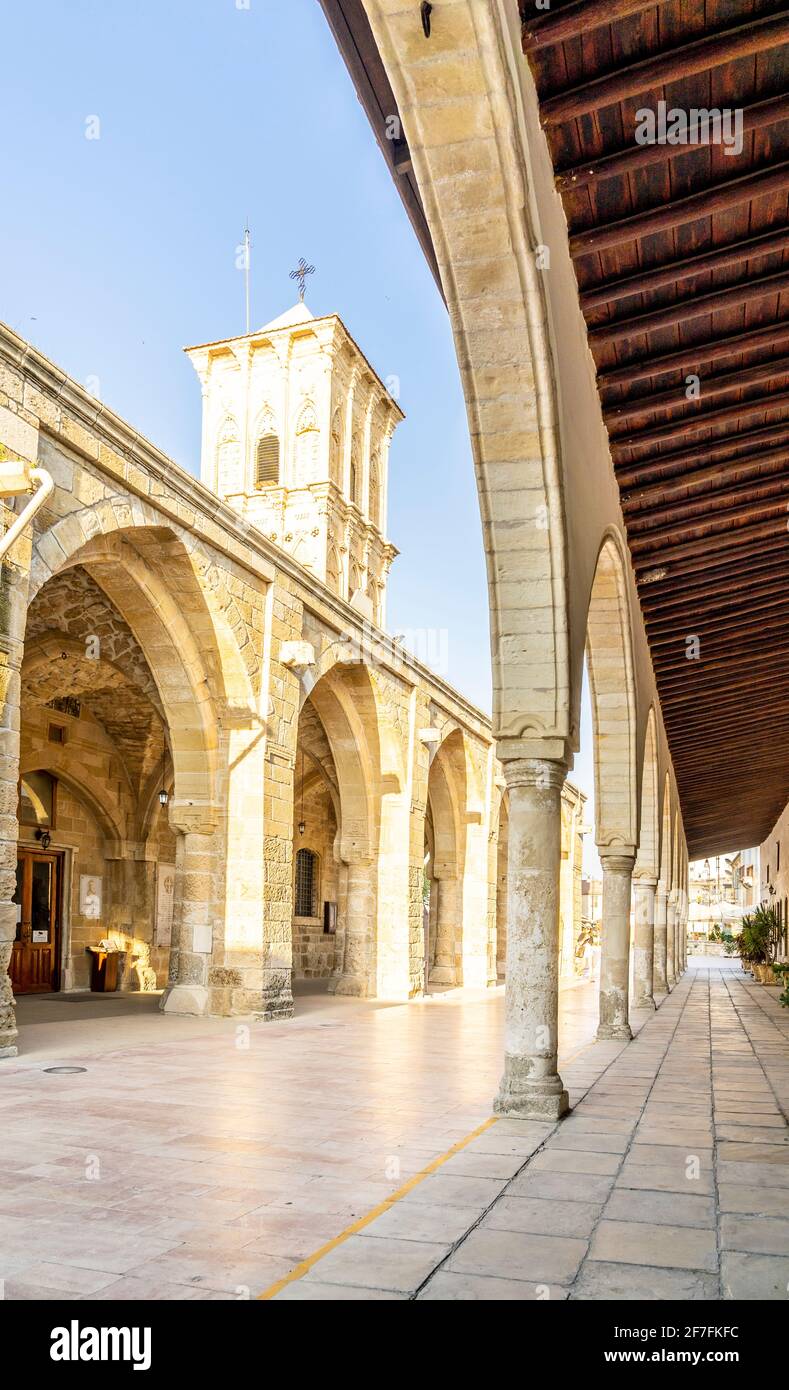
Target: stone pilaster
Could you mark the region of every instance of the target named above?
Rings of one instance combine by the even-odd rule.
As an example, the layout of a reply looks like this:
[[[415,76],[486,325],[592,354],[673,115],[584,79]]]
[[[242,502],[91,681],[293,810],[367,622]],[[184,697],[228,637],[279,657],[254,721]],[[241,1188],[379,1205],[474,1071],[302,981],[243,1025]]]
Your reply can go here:
[[[634,946],[634,987],[633,1008],[654,1008],[653,985],[654,963],[654,937],[657,879],[640,877],[633,880],[635,929]]]
[[[454,873],[446,876],[437,876],[437,903],[436,948],[435,960],[429,975],[429,984],[434,985],[454,985],[456,981],[456,944],[460,915],[460,881]]]
[[[507,966],[505,1017],[505,1069],[495,1107],[496,1113],[534,1119],[556,1119],[568,1109],[568,1096],[558,1072],[558,979],[561,824],[561,791],[567,767],[560,761],[525,758],[503,763],[509,792],[508,905]]]
[[[600,852],[603,871],[602,925],[600,984],[600,1018],[597,1035],[598,1039],[629,1039],[632,1035],[629,1023],[629,957],[631,882],[635,858],[634,853],[612,852],[602,848]]]
[[[368,858],[358,858],[347,863],[344,934],[342,945],[342,959],[338,960],[329,988],[330,992],[364,998],[375,994],[376,971],[374,957],[376,904],[375,866]]]
[[[666,974],[667,942],[667,894],[663,881],[659,879],[656,894],[655,903],[653,993],[667,994],[668,990]]]
[[[176,803],[170,809],[170,824],[178,834],[176,845],[176,874],[174,914],[169,983],[160,1006],[166,1012],[194,1015],[208,1014],[210,1006],[209,971],[212,957],[216,867],[214,837],[216,822],[211,818],[201,821]]]
[[[13,902],[16,880],[18,829],[17,815],[20,736],[20,673],[23,654],[28,581],[27,562],[30,552],[29,538],[23,537],[13,548],[14,557],[24,555],[24,569],[6,559],[0,570],[0,750],[0,1058],[17,1055],[17,1033],[14,997],[8,972],[16,931],[16,908]]]
[[[666,938],[667,944],[666,973],[667,985],[669,990],[673,989],[677,979],[675,954],[676,950],[676,913],[677,891],[673,888],[667,897],[667,917]]]

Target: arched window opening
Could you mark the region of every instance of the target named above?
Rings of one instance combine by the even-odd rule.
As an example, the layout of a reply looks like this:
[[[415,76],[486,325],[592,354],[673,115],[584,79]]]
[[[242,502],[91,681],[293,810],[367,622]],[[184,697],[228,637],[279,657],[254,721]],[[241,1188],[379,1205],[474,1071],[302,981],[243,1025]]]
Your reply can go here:
[[[318,856],[312,850],[301,848],[296,855],[295,916],[305,918],[315,918],[318,914]]]
[[[351,459],[350,468],[349,487],[350,499],[353,503],[357,503],[357,487],[358,473],[356,457],[354,454]]]
[[[279,484],[279,472],[280,448],[278,436],[272,433],[267,433],[257,441],[255,463],[255,480],[257,486],[274,485]]]
[[[54,830],[56,822],[57,779],[45,770],[26,773],[20,780],[19,789],[18,820],[21,825],[46,830]]]
[[[369,518],[373,525],[380,529],[380,476],[377,456],[371,461],[369,487]]]
[[[339,407],[335,410],[332,422],[330,453],[330,478],[336,485],[341,485],[342,465],[342,444],[343,440],[342,413]]]

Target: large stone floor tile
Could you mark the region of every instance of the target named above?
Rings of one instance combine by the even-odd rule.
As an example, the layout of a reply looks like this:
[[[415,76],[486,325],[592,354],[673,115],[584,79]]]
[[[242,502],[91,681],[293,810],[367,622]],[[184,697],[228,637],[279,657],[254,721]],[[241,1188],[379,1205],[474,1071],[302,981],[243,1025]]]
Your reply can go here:
[[[493,1208],[481,1222],[480,1229],[494,1229],[583,1238],[589,1238],[602,1209],[602,1203],[567,1202],[540,1198],[527,1198],[520,1196],[505,1196],[498,1200]]]
[[[445,1258],[452,1246],[448,1243],[433,1243],[391,1238],[376,1238],[362,1234],[351,1237],[319,1261],[305,1278],[308,1282],[330,1283],[403,1293],[414,1293],[428,1276]]]
[[[443,1301],[545,1301],[547,1296],[554,1300],[567,1300],[567,1290],[553,1283],[548,1289],[546,1285],[525,1281],[455,1272],[444,1269],[437,1273],[418,1296],[419,1300]]]
[[[598,1202],[606,1200],[614,1181],[613,1176],[576,1173],[562,1173],[534,1172],[530,1169],[512,1181],[507,1190],[507,1196],[556,1199],[572,1202]]]
[[[721,1258],[721,1279],[724,1297],[733,1299],[786,1301],[789,1284],[789,1255],[783,1257],[751,1253],[731,1252],[723,1251]]]
[[[479,1209],[475,1207],[430,1205],[412,1201],[406,1196],[364,1228],[364,1235],[376,1238],[384,1237],[447,1244],[453,1244],[480,1219]]]
[[[787,1204],[783,1218],[773,1215],[723,1214],[721,1221],[721,1249],[778,1255],[789,1257],[789,1204]]]
[[[486,1275],[501,1275],[504,1271],[510,1277],[538,1283],[550,1283],[566,1284],[574,1278],[588,1247],[586,1240],[478,1228],[469,1235],[448,1261],[447,1269],[457,1272]]]
[[[585,1132],[575,1133],[562,1126],[557,1133],[550,1139],[548,1151],[564,1150],[583,1151],[589,1153],[599,1153],[621,1155],[626,1151],[630,1141],[629,1135],[616,1134],[601,1132]]]
[[[417,1185],[408,1195],[408,1200],[412,1202],[456,1207],[461,1206],[474,1206],[480,1211],[488,1207],[503,1190],[507,1181],[488,1178],[449,1174],[442,1169]]]
[[[571,1300],[579,1299],[600,1301],[611,1300],[656,1301],[710,1301],[719,1298],[718,1276],[694,1271],[587,1260],[569,1294]]]
[[[569,1149],[558,1149],[552,1144],[533,1159],[529,1166],[529,1172],[571,1172],[580,1174],[609,1175],[616,1173],[622,1161],[622,1154],[599,1153]]]
[[[684,1269],[695,1269],[713,1273],[718,1268],[715,1232],[683,1226],[616,1221],[603,1219],[596,1229],[589,1252],[589,1259]]]
[[[732,1183],[720,1183],[718,1189],[718,1201],[721,1212],[743,1213],[785,1216],[789,1211],[789,1193],[782,1187],[773,1188],[763,1185],[756,1187]]]
[[[493,1153],[475,1152],[468,1149],[464,1149],[447,1160],[441,1167],[440,1173],[451,1176],[477,1177],[507,1180],[515,1175],[526,1163],[527,1157],[522,1154],[512,1155]]]
[[[712,1197],[689,1195],[673,1192],[642,1190],[615,1187],[604,1210],[607,1220],[714,1228],[716,1223],[715,1203]]]
[[[408,1293],[399,1293],[394,1291],[373,1289],[350,1285],[323,1283],[318,1280],[302,1278],[287,1285],[274,1296],[274,1301],[406,1301],[409,1297]]]
[[[712,1196],[713,1190],[713,1179],[710,1171],[701,1171],[698,1178],[688,1178],[686,1171],[685,1164],[676,1162],[670,1165],[640,1165],[634,1160],[626,1162],[617,1178],[617,1187],[684,1193],[688,1195]]]

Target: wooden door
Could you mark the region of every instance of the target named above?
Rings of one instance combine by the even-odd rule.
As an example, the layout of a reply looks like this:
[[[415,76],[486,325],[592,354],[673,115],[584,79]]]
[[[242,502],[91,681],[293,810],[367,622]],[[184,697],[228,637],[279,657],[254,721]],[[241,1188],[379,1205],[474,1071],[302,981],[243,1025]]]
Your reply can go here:
[[[58,964],[60,940],[60,881],[61,859],[58,854],[19,849],[14,901],[17,906],[17,928],[10,966],[10,973],[14,994],[24,994],[53,991],[58,988]]]

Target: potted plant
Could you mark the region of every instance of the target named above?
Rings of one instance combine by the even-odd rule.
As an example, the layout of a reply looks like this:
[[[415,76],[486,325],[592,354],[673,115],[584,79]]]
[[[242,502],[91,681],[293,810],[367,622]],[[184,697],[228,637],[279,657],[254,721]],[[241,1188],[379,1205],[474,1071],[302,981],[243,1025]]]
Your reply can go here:
[[[774,983],[772,964],[777,947],[780,929],[776,909],[759,905],[752,914],[744,916],[739,941],[739,954],[745,968],[749,969],[760,983]]]

